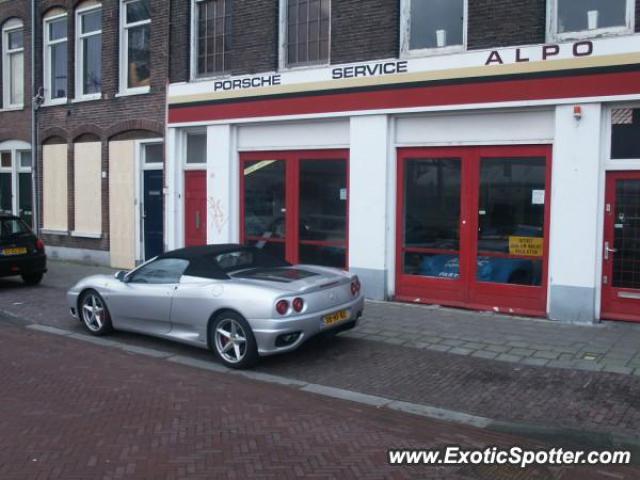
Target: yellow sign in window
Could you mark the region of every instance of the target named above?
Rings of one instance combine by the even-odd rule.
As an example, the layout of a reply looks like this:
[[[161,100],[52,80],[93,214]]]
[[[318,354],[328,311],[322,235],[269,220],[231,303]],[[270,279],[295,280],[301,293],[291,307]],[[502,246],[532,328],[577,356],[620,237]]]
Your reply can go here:
[[[531,237],[509,236],[509,253],[512,255],[542,257],[544,250],[544,238]]]

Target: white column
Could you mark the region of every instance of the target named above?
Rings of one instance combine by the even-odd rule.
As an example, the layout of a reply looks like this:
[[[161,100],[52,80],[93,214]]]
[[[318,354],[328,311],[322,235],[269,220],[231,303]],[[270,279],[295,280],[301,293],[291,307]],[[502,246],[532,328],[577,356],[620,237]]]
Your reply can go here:
[[[350,125],[350,142],[349,231],[349,269],[358,274],[361,278],[366,296],[373,299],[385,299],[388,269],[386,261],[387,255],[387,230],[388,226],[387,205],[387,188],[389,141],[389,121],[386,115],[374,115],[352,117]]]
[[[239,188],[238,157],[235,146],[234,134],[235,130],[230,124],[209,126],[207,130],[207,239],[209,244],[234,243],[239,242]]]
[[[167,251],[182,247],[183,246],[182,219],[182,192],[183,188],[182,169],[182,136],[176,128],[169,128],[167,135],[166,153],[165,176],[166,180],[165,191],[165,232],[166,230],[165,247]]]
[[[600,104],[583,104],[581,120],[574,117],[574,105],[556,107],[555,140],[553,156],[549,273],[550,277],[549,300],[549,317],[555,320],[574,323],[593,323],[596,317],[596,296],[599,274],[597,270],[599,215],[601,204],[601,142],[602,110]]]

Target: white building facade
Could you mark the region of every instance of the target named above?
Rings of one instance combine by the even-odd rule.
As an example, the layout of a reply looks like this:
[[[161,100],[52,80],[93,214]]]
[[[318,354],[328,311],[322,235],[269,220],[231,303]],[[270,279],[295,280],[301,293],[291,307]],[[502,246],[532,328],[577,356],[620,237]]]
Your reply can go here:
[[[426,303],[548,318],[565,322],[590,324],[603,319],[640,321],[640,35],[631,34],[493,50],[457,51],[435,56],[411,56],[364,63],[287,69],[250,76],[226,77],[171,84],[168,93],[167,161],[165,183],[165,240],[167,249],[202,243],[252,243],[292,262],[315,263],[346,268],[359,274],[368,298]]]

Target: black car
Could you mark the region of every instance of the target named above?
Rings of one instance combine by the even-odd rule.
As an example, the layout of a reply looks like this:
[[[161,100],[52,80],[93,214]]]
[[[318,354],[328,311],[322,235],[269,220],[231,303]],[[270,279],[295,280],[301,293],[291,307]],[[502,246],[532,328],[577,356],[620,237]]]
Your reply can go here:
[[[0,277],[21,276],[24,282],[29,285],[36,285],[41,281],[46,270],[46,257],[44,244],[21,219],[12,215],[0,214]]]

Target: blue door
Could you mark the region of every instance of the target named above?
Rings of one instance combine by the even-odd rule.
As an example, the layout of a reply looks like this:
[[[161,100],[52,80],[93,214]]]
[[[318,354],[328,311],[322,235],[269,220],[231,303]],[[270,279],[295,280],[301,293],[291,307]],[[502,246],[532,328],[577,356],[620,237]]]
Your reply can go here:
[[[162,253],[164,249],[163,240],[164,223],[163,204],[163,170],[148,170],[144,172],[144,200],[143,223],[144,253],[144,259],[148,260]]]

